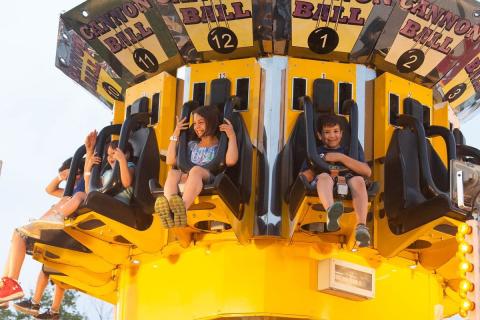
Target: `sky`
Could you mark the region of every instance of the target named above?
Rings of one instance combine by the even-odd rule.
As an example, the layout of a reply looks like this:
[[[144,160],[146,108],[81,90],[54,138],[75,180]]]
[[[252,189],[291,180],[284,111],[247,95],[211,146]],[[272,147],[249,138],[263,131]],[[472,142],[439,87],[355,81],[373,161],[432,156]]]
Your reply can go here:
[[[85,136],[90,130],[104,128],[111,120],[111,112],[98,100],[57,69],[54,64],[59,15],[62,11],[71,9],[83,1],[64,0],[60,1],[9,1],[2,4],[3,13],[0,22],[0,37],[2,41],[0,55],[0,160],[4,160],[0,179],[0,215],[2,219],[0,226],[0,266],[4,264],[13,228],[28,222],[28,217],[38,217],[54,203],[55,199],[44,192],[46,185],[56,176],[58,168],[63,160],[73,155],[75,151],[83,142]],[[27,292],[34,287],[40,265],[28,256],[20,279],[22,285]],[[89,311],[95,303],[90,299],[81,299],[79,308],[88,314],[90,319],[96,319],[95,314]]]
[[[83,1],[64,0],[60,1],[6,1],[2,6],[2,19],[0,19],[0,35],[2,49],[0,53],[0,159],[4,161],[0,181],[0,264],[4,264],[13,228],[26,223],[30,217],[38,217],[54,203],[55,199],[45,193],[44,188],[57,173],[57,169],[64,159],[73,155],[74,151],[82,144],[85,136],[90,130],[103,128],[111,121],[111,112],[98,100],[54,67],[54,63],[59,15],[62,11],[71,9]],[[28,256],[21,277],[21,284],[27,291],[33,288],[40,266]],[[480,136],[478,132],[479,116],[461,127],[469,144],[480,149]],[[93,302],[86,298],[81,300],[80,309],[88,313],[91,319],[95,319],[95,314],[90,312]]]

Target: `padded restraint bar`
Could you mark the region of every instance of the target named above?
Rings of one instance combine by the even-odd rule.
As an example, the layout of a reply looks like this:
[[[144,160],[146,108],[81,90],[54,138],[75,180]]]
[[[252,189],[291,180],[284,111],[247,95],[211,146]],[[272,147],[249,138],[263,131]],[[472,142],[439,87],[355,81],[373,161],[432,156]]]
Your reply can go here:
[[[225,160],[228,143],[227,135],[222,131],[220,135],[217,154],[214,159],[204,166],[203,167],[211,172],[215,175],[225,170]],[[189,172],[190,170],[195,164],[191,162],[188,150],[188,130],[183,130],[180,134],[177,155],[177,167],[184,172]],[[226,101],[223,111],[223,117],[220,122],[222,122],[226,119],[232,121],[233,108],[240,106],[240,99],[237,97],[231,97]],[[190,102],[185,103],[182,109],[181,118],[186,118],[187,123],[189,123],[191,113],[197,105],[195,102],[190,101]]]
[[[94,153],[98,155],[104,155],[105,146],[107,142],[112,134],[119,135],[122,125],[119,124],[106,127],[100,131],[97,137]],[[91,173],[89,189],[91,191],[99,191],[100,189],[104,189],[101,180],[101,165],[94,165],[92,168]]]
[[[63,196],[65,197],[66,196],[71,197],[73,194],[74,187],[76,178],[76,174],[82,164],[82,159],[86,152],[86,149],[84,145],[81,145],[76,151],[72,159],[71,166],[70,164],[69,174],[65,188]]]
[[[150,119],[149,113],[141,112],[143,113],[139,113],[133,114],[125,120],[121,128],[119,142],[118,146],[121,150],[125,152],[127,143],[128,144],[131,133],[140,127],[148,126]],[[123,187],[122,187],[120,175],[120,166],[117,160],[114,166],[112,174],[112,178],[99,188],[99,184],[92,188],[92,183],[89,190],[93,191],[98,191],[103,193],[107,193],[113,195],[117,194]],[[131,154],[130,157],[134,157]]]
[[[225,104],[228,99],[230,96],[231,83],[229,79],[225,78],[219,78],[221,79],[216,79],[212,80],[210,86],[211,86],[210,95],[210,105],[213,106],[220,107]]]
[[[409,115],[403,114],[398,117],[397,124],[399,126],[412,129],[415,134],[415,137],[417,141],[419,160],[420,169],[421,173],[421,178],[425,186],[432,195],[437,196],[443,194],[447,196],[447,194],[441,191],[435,184],[432,177],[430,169],[428,156],[427,151],[426,137],[425,130],[422,123],[418,119],[414,117]]]

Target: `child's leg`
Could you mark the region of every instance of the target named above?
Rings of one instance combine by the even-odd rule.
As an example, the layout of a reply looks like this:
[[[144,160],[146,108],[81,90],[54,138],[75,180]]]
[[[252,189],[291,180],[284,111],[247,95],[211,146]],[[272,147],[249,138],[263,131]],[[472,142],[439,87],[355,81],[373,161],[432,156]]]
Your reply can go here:
[[[8,259],[8,277],[13,279],[18,280],[23,262],[26,254],[26,241],[15,231],[13,234],[11,243],[10,252]]]
[[[185,210],[189,208],[193,202],[196,196],[198,196],[201,191],[203,187],[203,180],[207,180],[210,176],[210,172],[206,169],[199,166],[194,166],[189,172],[187,180],[185,186],[183,195],[183,199],[185,207]]]
[[[173,169],[169,170],[167,174],[167,178],[164,187],[164,194],[167,199],[169,199],[173,195],[178,194],[178,184],[181,178],[182,174],[181,170],[180,170]]]
[[[71,214],[75,212],[81,204],[85,201],[86,197],[87,196],[85,192],[77,192],[71,197],[69,201],[65,202],[62,206],[59,207],[58,212],[59,213],[65,217],[67,217]]]
[[[326,210],[331,207],[334,202],[333,196],[333,192],[334,182],[330,175],[326,173],[322,173],[318,175],[317,186],[317,191],[319,198],[320,201],[325,209]]]
[[[56,210],[57,212],[59,208],[71,199],[71,197],[63,197],[57,202],[58,203],[54,205],[41,216],[40,219],[47,217],[53,214]]]
[[[44,270],[41,270],[38,276],[34,294],[32,298],[32,303],[37,304],[39,304],[42,298],[44,291],[48,284],[49,276],[42,271]]]
[[[50,309],[54,312],[59,312],[64,295],[65,289],[64,289],[57,285],[55,285],[55,291],[52,304]]]
[[[365,182],[363,177],[358,176],[354,176],[347,181],[351,191],[353,207],[356,213],[357,213],[358,223],[366,224],[366,222],[368,207],[368,196]]]

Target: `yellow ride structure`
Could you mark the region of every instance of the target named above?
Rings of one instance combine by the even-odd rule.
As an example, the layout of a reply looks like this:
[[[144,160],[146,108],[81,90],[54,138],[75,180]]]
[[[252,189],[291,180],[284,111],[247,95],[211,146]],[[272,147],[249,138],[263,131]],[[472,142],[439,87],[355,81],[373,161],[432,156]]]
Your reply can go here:
[[[41,240],[35,243],[32,257],[43,264],[55,282],[116,305],[116,319],[334,319],[442,319],[458,313],[470,319],[480,319],[478,221],[480,151],[467,145],[458,127],[477,113],[480,63],[480,6],[474,0],[318,0],[273,1],[269,0],[90,0],[60,15],[56,66],[112,109],[112,124],[104,128],[98,140],[119,136],[121,148],[128,139],[134,146],[137,162],[132,205],[120,206],[112,197],[115,181],[107,189],[93,185],[85,205],[67,222],[64,230],[43,230]],[[161,193],[168,169],[164,158],[176,120],[188,107],[188,101],[230,109],[241,156],[235,167],[219,172],[212,185],[207,185],[188,212],[188,227],[167,229],[153,209],[156,194]],[[368,226],[373,237],[369,248],[358,248],[355,242],[356,217],[350,197],[342,197],[346,209],[337,232],[325,231],[326,214],[315,193],[297,175],[304,159],[319,166],[310,151],[314,120],[324,113],[335,113],[344,116],[350,146],[359,141],[374,175],[368,185],[369,201]],[[81,147],[74,156],[73,168],[85,152]],[[71,192],[73,177],[65,189]],[[96,151],[103,152],[100,141]]]

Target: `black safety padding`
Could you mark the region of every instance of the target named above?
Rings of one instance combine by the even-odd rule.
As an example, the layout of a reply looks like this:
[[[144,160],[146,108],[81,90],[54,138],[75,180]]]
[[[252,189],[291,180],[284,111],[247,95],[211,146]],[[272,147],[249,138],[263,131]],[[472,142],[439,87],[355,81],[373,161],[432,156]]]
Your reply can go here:
[[[334,82],[329,79],[315,79],[313,85],[313,106],[318,113],[334,114],[334,93],[335,89]]]
[[[225,158],[228,145],[228,138],[224,132],[220,132],[219,137],[218,150],[216,156],[207,164],[203,166],[206,169],[215,175],[224,171],[226,166],[225,162]],[[180,134],[177,152],[177,167],[184,172],[189,172],[191,168],[195,166],[195,164],[191,162],[188,149],[188,130],[183,130]],[[236,97],[230,97],[224,105],[223,114],[219,116],[220,123],[224,121],[224,119],[232,120],[233,109],[240,104],[240,100]],[[186,122],[189,123],[191,113],[197,104],[194,102],[188,102],[183,105],[181,117],[186,118]],[[216,80],[222,80],[221,78]]]
[[[236,135],[238,151],[238,161],[233,167],[226,167],[225,173],[238,188],[240,201],[246,203],[249,201],[252,190],[252,170],[253,148],[245,122],[239,113],[233,112],[230,119]]]
[[[85,155],[86,151],[85,145],[81,145],[76,151],[72,159],[69,171],[69,175],[65,187],[63,196],[66,197],[71,197],[73,194],[73,192],[76,180],[76,175],[79,169],[84,169],[80,166],[84,165],[83,156]]]
[[[399,100],[399,96],[395,94],[391,93],[389,95],[389,123],[392,125],[396,125],[396,123],[399,113],[399,104],[400,106]]]
[[[430,109],[428,106],[423,105],[423,123],[425,128],[431,127],[430,126],[431,124]]]
[[[421,182],[423,189],[423,193],[431,195],[436,196],[440,194],[444,194],[435,184],[432,177],[429,163],[425,131],[422,123],[418,119],[413,117],[409,115],[400,115],[397,121],[398,125],[409,129],[413,131],[414,135],[415,144],[409,143],[406,144],[406,148],[412,148],[416,145],[417,146],[420,171]]]
[[[348,156],[354,159],[358,160],[359,155],[358,152],[360,144],[358,140],[358,118],[359,120],[358,111],[358,106],[354,100],[349,99],[344,101],[342,108],[344,114],[349,116],[349,121],[345,124],[342,139],[342,145],[348,146]]]
[[[321,158],[317,151],[317,131],[315,125],[317,117],[311,99],[308,97],[303,97],[300,99],[300,103],[303,107],[304,112],[302,116],[305,122],[306,151],[306,160],[308,165],[313,171],[317,173],[326,172],[330,172],[329,164]]]
[[[199,104],[200,105],[205,105],[206,93],[206,83],[204,82],[200,83],[194,83],[193,88],[193,95],[192,100]]]
[[[37,242],[57,247],[71,250],[86,253],[91,253],[92,251],[90,250],[68,234],[63,230],[49,230],[41,230],[40,234],[40,238]]]
[[[457,150],[457,158],[460,160],[478,165],[480,165],[480,150],[471,146],[465,145],[457,145],[456,152]]]
[[[236,80],[236,91],[235,96],[239,97],[240,99],[240,104],[238,108],[235,110],[248,110],[249,102],[250,83],[250,79],[248,78],[241,78]]]
[[[404,129],[396,129],[392,136],[385,159],[385,191],[384,198],[386,214],[392,231],[397,234],[404,233],[443,216],[447,216],[461,220],[466,218],[461,211],[454,209],[447,193],[442,191],[435,183],[430,170],[426,138],[423,124],[415,117],[408,115],[401,115],[398,119],[398,125]],[[406,110],[418,116],[414,109]]]
[[[132,228],[136,228],[138,230],[144,230],[150,226],[153,219],[152,215],[148,215],[144,214],[143,210],[133,203],[128,205],[106,194],[94,191],[89,193],[85,202],[85,207],[88,207],[92,211],[96,212],[106,217],[121,223]]]
[[[150,124],[153,125],[157,123],[158,123],[159,118],[160,102],[160,93],[155,93],[152,97],[152,104],[151,119]]]
[[[148,109],[149,101],[148,97],[142,97],[134,101],[130,107],[130,115],[132,115],[140,113],[148,113]]]
[[[271,204],[271,210],[273,214],[280,216],[282,211],[282,202],[289,202],[290,194],[290,189],[297,176],[300,171],[302,165],[306,158],[306,136],[305,121],[302,113],[297,118],[296,122],[286,143],[280,152],[277,156],[273,168]]]
[[[98,133],[95,146],[94,153],[97,155],[102,156],[103,162],[107,161],[106,160],[106,152],[105,147],[110,139],[111,135],[116,135],[120,134],[122,126],[121,124],[114,125],[108,126],[104,128]],[[103,187],[101,179],[102,171],[102,165],[96,165],[92,166],[89,186],[89,190],[99,190]]]
[[[302,110],[302,107],[299,102],[299,99],[307,94],[307,80],[303,78],[293,78],[292,89],[292,109],[297,110]]]
[[[463,134],[460,129],[456,128],[454,128],[452,132],[454,136],[456,144],[457,145],[465,145],[466,143],[466,139],[464,135]]]
[[[428,158],[433,179],[435,183],[443,192],[448,193],[450,189],[450,167],[450,161],[457,158],[456,153],[456,149],[455,140],[453,135],[451,131],[447,128],[440,126],[428,126],[426,129],[426,133],[427,137],[441,137],[445,143],[447,152],[447,160],[448,166],[445,166],[443,162],[440,157],[434,149],[429,140],[426,141],[427,145]]]
[[[411,116],[417,119],[423,125],[424,121],[424,117],[423,106],[416,100],[412,98],[405,98],[404,101],[404,111],[403,113]]]
[[[210,86],[210,105],[219,107],[224,105],[227,101],[231,94],[231,83],[229,79],[225,78],[221,78],[219,79],[215,79],[211,81]]]
[[[120,174],[120,168],[118,162],[116,162],[113,168],[113,170],[110,181],[106,181],[102,184],[100,172],[99,165],[94,165],[92,168],[92,177],[90,183],[90,191],[97,191],[114,195],[121,191],[123,187],[121,183]],[[150,120],[148,113],[135,113],[126,119],[121,127],[118,146],[124,153],[127,144],[132,133],[140,127],[147,126]],[[104,150],[104,146],[101,145],[102,149],[98,150],[98,154],[102,154],[100,150]],[[99,169],[98,173],[95,171],[95,177],[94,175],[94,171]],[[97,151],[97,144],[95,150]]]
[[[130,138],[130,141],[134,150],[139,150],[139,154],[137,156],[137,162],[135,167],[133,187],[133,197],[132,201],[136,206],[140,207],[143,213],[149,215],[153,213],[154,199],[149,191],[148,182],[151,179],[158,179],[159,175],[159,166],[160,160],[157,141],[155,133],[152,128],[143,128],[134,132]]]
[[[352,98],[352,84],[343,82],[344,83],[339,83],[338,101],[339,109],[338,113],[340,114],[347,115],[348,111],[344,109],[346,100],[347,101],[353,101]]]

